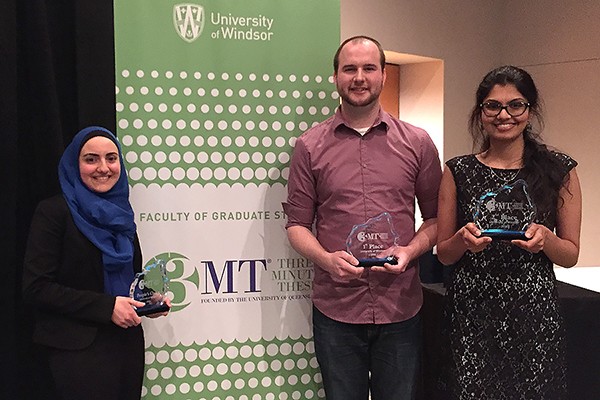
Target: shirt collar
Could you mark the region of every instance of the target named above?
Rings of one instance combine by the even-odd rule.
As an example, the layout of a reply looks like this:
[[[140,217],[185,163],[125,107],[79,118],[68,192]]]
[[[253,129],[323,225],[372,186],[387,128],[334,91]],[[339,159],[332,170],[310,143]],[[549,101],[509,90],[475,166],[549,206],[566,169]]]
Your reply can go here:
[[[377,127],[383,124],[384,129],[387,131],[392,122],[392,118],[390,114],[386,112],[380,107],[378,115],[374,123],[373,123],[372,127]],[[342,125],[347,128],[354,130],[346,121],[343,117],[341,110],[341,105],[336,110],[336,111],[333,117],[333,129],[336,130]]]

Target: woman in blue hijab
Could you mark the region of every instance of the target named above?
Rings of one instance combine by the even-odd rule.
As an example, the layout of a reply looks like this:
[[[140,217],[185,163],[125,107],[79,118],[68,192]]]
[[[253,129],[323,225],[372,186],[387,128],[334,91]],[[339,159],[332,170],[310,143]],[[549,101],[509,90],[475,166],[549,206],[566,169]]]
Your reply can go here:
[[[92,126],[81,130],[65,150],[59,164],[59,178],[62,194],[42,201],[38,206],[33,218],[25,255],[23,286],[24,298],[34,306],[36,313],[36,324],[33,339],[47,349],[49,364],[59,396],[64,399],[140,399],[144,367],[144,341],[141,320],[134,309],[145,304],[129,298],[129,288],[136,272],[141,272],[142,258],[134,221],[134,214],[129,201],[129,187],[119,142],[111,132],[101,127]]]

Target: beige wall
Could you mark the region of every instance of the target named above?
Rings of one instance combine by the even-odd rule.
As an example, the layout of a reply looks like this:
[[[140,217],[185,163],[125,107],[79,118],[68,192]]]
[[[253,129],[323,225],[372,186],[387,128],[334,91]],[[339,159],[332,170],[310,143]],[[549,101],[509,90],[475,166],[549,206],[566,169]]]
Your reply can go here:
[[[467,116],[472,105],[476,86],[486,72],[492,68],[504,64],[512,64],[524,67],[534,76],[546,104],[546,142],[572,155],[580,164],[578,171],[581,178],[584,198],[581,253],[579,265],[600,265],[600,248],[596,243],[600,228],[600,179],[595,177],[600,162],[597,156],[600,151],[600,111],[596,105],[600,100],[600,2],[596,0],[579,0],[575,2],[552,0],[505,1],[485,0],[416,1],[410,0],[341,0],[341,38],[359,34],[370,35],[380,40],[386,50],[442,59],[444,63],[443,159],[471,151],[471,142],[466,130]]]
[[[543,136],[547,143],[573,156],[580,163],[577,169],[581,182],[583,197],[583,213],[581,251],[578,265],[600,265],[600,247],[597,240],[600,235],[600,142],[600,28],[600,2],[596,0],[581,0],[570,2],[552,0],[524,1],[509,0],[505,3],[508,10],[516,6],[522,11],[518,14],[506,12],[504,19],[512,27],[503,45],[503,62],[521,66],[530,72],[538,85],[546,106],[546,128]],[[522,44],[510,47],[509,42]]]
[[[400,119],[425,129],[429,133],[438,149],[441,158],[444,146],[443,140],[444,108],[443,92],[444,78],[444,66],[442,61],[434,61],[430,62],[407,64],[401,66],[400,79],[400,92],[399,107],[400,111],[399,115]]]

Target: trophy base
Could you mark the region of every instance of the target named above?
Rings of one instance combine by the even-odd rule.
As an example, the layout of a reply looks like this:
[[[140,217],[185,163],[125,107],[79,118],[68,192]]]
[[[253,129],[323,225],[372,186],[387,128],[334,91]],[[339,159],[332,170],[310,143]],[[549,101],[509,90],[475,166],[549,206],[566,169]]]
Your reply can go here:
[[[170,310],[170,307],[164,302],[160,302],[162,303],[152,304],[148,304],[144,306],[140,307],[135,310],[138,316],[145,316],[157,313],[160,313],[165,312]]]
[[[397,261],[396,257],[390,256],[382,258],[370,258],[358,259],[359,263],[357,267],[368,268],[374,266],[382,266],[386,263],[393,265],[397,265]]]
[[[490,237],[494,240],[530,240],[525,235],[525,231],[519,231],[496,229],[490,229],[481,231],[481,236],[485,236]]]

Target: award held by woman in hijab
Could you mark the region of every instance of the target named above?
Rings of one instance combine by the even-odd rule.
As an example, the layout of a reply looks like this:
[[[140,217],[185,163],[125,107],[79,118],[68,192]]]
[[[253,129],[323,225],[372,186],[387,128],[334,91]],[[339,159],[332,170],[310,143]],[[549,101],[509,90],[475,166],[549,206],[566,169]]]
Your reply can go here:
[[[130,288],[130,297],[137,301],[145,303],[144,306],[136,308],[136,312],[139,316],[143,316],[153,314],[169,311],[170,307],[165,301],[168,288],[168,279],[163,259],[159,259],[145,266],[142,272],[136,274]]]

